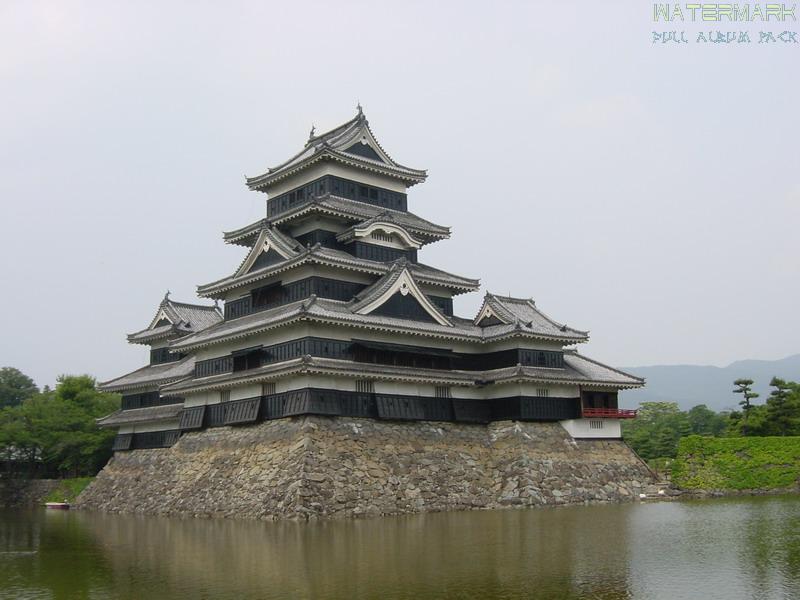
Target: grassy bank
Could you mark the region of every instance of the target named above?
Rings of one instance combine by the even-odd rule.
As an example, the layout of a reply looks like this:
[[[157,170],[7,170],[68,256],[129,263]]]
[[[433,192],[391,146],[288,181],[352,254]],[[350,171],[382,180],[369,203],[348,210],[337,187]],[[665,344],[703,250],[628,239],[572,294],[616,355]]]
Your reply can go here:
[[[72,503],[78,495],[93,481],[94,477],[83,477],[79,478],[65,479],[60,482],[56,488],[45,497],[44,502],[62,502],[65,500]]]
[[[680,439],[677,456],[672,465],[672,481],[683,489],[696,490],[769,490],[795,488],[800,482],[800,437],[769,437],[719,438],[691,436]]]

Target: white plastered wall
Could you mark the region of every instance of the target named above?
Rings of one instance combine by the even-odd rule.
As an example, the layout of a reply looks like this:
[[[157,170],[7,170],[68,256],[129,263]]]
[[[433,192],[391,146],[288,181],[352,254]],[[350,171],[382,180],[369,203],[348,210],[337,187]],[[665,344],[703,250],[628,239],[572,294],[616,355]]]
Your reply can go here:
[[[315,215],[297,222],[293,222],[288,225],[290,236],[295,237],[318,229],[336,232],[338,233],[345,230],[348,226],[343,221],[328,217]]]
[[[171,419],[169,420],[163,420],[132,424],[126,424],[119,427],[118,432],[120,434],[142,433],[149,432],[165,431],[178,429],[179,425],[179,419]]]
[[[574,438],[579,439],[616,439],[622,437],[620,421],[617,419],[575,419],[571,420],[559,421],[565,430]]]

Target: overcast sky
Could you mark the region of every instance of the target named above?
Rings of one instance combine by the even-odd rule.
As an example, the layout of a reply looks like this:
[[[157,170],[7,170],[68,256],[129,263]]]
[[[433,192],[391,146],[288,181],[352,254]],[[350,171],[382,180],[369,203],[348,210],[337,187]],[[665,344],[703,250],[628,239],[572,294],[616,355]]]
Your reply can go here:
[[[618,366],[676,363],[723,364],[742,358],[774,359],[799,352],[800,160],[800,45],[652,45],[652,4],[641,2],[319,2],[5,2],[0,3],[0,263],[0,365],[17,366],[43,386],[61,373],[91,373],[103,381],[146,363],[147,347],[126,345],[125,334],[147,326],[167,288],[177,300],[194,301],[196,285],[233,273],[245,249],[224,245],[220,233],[264,216],[266,195],[246,190],[244,180],[289,157],[303,145],[313,122],[321,131],[353,117],[359,100],[383,148],[402,164],[429,170],[429,181],[410,189],[409,210],[453,229],[453,238],[424,248],[422,262],[482,280],[483,291],[458,297],[456,312],[473,316],[485,290],[532,298],[552,317],[592,333],[583,353]],[[670,27],[697,31],[691,23]]]

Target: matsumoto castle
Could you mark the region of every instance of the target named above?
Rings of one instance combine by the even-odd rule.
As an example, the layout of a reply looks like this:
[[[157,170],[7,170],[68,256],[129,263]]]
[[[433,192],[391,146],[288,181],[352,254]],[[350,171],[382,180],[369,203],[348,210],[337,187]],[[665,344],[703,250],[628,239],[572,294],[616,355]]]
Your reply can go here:
[[[185,432],[306,415],[351,417],[397,422],[459,422],[479,427],[494,421],[558,422],[575,439],[620,437],[620,420],[636,413],[618,409],[618,390],[641,387],[643,380],[586,357],[575,348],[588,340],[588,332],[565,326],[542,312],[533,300],[486,293],[479,313],[469,318],[453,315],[453,296],[479,290],[479,281],[430,266],[421,260],[424,246],[450,238],[450,228],[427,221],[409,210],[408,188],[425,181],[426,171],[400,165],[381,147],[360,107],[355,117],[330,131],[309,137],[302,150],[281,164],[247,180],[248,189],[266,194],[266,217],[223,235],[226,243],[242,246],[243,260],[226,277],[198,286],[198,295],[215,304],[188,304],[164,297],[147,327],[127,336],[128,342],[150,346],[150,364],[102,385],[104,390],[122,393],[122,409],[98,421],[101,426],[118,428],[114,451],[173,446]]]

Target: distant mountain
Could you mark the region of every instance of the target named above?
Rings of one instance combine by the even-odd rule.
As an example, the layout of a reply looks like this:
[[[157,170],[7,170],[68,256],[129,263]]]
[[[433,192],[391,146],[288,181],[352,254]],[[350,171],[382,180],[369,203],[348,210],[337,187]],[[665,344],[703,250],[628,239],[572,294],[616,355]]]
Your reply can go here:
[[[647,401],[676,401],[683,410],[699,404],[704,404],[716,411],[737,408],[740,396],[732,393],[734,380],[738,378],[748,378],[754,380],[754,390],[762,395],[754,402],[760,404],[764,402],[770,391],[769,382],[773,376],[800,382],[800,353],[780,360],[771,361],[759,360],[744,360],[735,362],[725,367],[689,365],[666,365],[639,367],[625,367],[624,371],[646,378],[647,384],[644,389],[624,392],[621,397],[621,405],[625,407],[636,407],[639,403]]]

